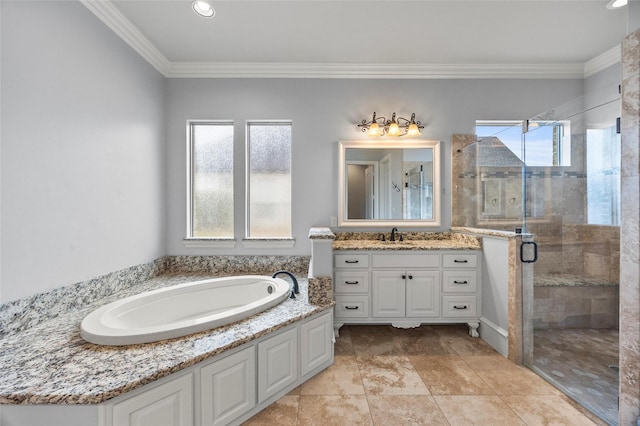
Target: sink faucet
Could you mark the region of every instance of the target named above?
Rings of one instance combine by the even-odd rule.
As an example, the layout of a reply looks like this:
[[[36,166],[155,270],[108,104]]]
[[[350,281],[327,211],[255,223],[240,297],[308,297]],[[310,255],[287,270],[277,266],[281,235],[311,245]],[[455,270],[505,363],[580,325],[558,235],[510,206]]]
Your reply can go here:
[[[391,231],[390,241],[396,241],[395,236],[398,231],[397,227],[393,227]]]
[[[282,270],[275,272],[272,276],[272,278],[276,278],[278,274],[283,274],[288,275],[290,279],[291,279],[293,284],[293,288],[291,291],[290,298],[295,299],[295,294],[299,294],[299,286],[297,280],[294,276],[293,274],[288,271]]]

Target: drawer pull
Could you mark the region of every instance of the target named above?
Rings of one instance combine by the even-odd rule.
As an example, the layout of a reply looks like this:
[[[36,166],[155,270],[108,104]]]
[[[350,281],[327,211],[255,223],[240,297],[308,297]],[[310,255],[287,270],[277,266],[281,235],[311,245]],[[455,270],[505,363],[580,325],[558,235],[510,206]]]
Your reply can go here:
[[[456,259],[455,258],[454,263],[468,263],[468,260],[465,260],[467,259],[461,260]]]
[[[344,283],[348,285],[355,285],[359,284],[359,281],[345,281]]]
[[[463,281],[458,281],[454,280],[453,283],[455,284],[459,284],[463,285],[468,284],[468,281],[467,280]]]
[[[359,263],[359,260],[345,260],[345,263],[350,264],[355,264]]]
[[[358,310],[359,308],[359,306],[345,306],[345,309],[350,310]]]
[[[457,310],[465,310],[467,309],[467,305],[457,306],[459,305],[454,305],[453,308]]]

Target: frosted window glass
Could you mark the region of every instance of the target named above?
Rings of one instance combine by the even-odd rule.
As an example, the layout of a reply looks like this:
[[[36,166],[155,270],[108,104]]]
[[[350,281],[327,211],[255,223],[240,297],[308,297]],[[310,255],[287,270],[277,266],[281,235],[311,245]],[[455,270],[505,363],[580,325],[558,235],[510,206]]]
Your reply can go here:
[[[249,186],[248,191],[248,213],[247,236],[251,238],[291,238],[292,234],[291,227],[291,123],[249,123],[247,128]]]
[[[191,228],[191,237],[198,238],[232,238],[234,230],[233,193],[233,123],[191,123],[191,177],[192,181]]]

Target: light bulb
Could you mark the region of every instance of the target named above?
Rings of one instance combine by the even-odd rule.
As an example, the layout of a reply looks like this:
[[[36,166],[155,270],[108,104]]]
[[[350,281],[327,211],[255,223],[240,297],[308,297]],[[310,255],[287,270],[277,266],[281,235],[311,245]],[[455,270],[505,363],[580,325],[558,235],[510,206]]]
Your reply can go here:
[[[417,124],[412,122],[409,126],[408,128],[407,135],[410,136],[415,136],[420,135],[420,131],[417,125]]]
[[[193,10],[199,15],[203,17],[212,17],[216,14],[213,8],[207,1],[201,0],[195,0],[192,4]]]
[[[398,136],[400,132],[398,124],[394,120],[389,126],[388,134],[391,136]]]
[[[371,136],[379,136],[380,134],[380,129],[378,123],[374,121],[370,126],[369,129],[368,134]]]

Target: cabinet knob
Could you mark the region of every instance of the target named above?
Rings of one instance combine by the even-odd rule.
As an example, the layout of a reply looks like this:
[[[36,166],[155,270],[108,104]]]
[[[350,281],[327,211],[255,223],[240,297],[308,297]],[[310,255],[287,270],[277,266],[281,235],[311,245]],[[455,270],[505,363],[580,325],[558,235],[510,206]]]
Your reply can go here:
[[[413,276],[411,275],[408,276],[409,279],[413,279]]]
[[[403,280],[407,278],[407,276],[406,275],[402,275],[401,277]]]

